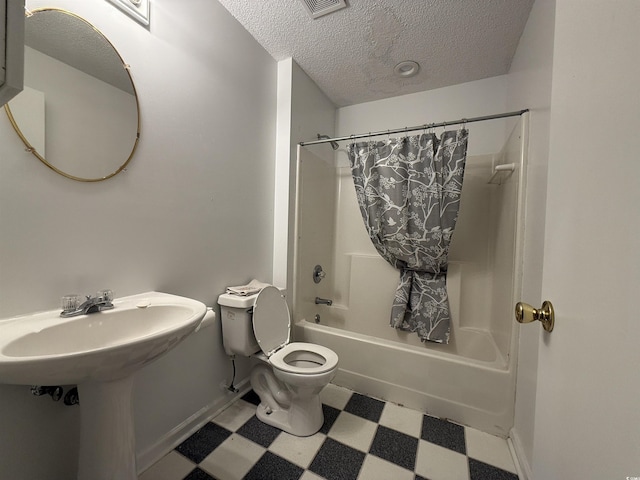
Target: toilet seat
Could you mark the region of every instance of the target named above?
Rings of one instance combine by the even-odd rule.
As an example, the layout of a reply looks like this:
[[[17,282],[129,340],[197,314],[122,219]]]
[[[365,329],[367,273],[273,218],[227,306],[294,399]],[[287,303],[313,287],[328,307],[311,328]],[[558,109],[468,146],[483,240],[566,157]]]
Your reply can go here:
[[[303,375],[312,375],[325,373],[334,369],[338,363],[338,358],[337,354],[328,348],[319,345],[301,342],[292,342],[280,349],[269,357],[269,362],[273,367],[285,372]]]
[[[310,343],[298,342],[290,343],[290,313],[284,295],[275,286],[267,286],[261,290],[254,302],[253,321],[254,334],[262,351],[267,357],[270,364],[275,368],[285,372],[303,375],[311,375],[325,373],[335,369],[339,360],[337,354],[328,348]]]

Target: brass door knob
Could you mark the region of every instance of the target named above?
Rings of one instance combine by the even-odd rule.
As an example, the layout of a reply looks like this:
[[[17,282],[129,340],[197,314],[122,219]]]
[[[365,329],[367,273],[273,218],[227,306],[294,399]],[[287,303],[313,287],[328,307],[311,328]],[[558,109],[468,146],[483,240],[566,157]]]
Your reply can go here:
[[[529,323],[538,320],[542,323],[545,331],[550,332],[553,330],[555,321],[554,314],[554,309],[550,301],[544,301],[540,309],[534,309],[531,305],[521,302],[516,303],[515,312],[516,320],[520,323]]]

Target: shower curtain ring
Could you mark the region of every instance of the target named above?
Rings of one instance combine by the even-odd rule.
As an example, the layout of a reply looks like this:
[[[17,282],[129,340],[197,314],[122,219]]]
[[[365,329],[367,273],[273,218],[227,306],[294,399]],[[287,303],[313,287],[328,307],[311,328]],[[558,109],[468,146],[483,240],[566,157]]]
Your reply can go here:
[[[356,143],[355,134],[350,134],[349,137],[350,142],[347,148],[348,150],[354,153],[355,156],[356,152]]]

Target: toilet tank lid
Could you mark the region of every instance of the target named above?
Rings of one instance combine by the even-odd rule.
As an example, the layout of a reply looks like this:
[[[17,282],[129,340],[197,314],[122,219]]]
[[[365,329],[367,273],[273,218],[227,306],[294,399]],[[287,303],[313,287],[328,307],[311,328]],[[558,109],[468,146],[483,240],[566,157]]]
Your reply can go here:
[[[246,296],[234,295],[225,293],[218,296],[218,305],[236,308],[252,308],[258,295],[259,294],[250,295]]]

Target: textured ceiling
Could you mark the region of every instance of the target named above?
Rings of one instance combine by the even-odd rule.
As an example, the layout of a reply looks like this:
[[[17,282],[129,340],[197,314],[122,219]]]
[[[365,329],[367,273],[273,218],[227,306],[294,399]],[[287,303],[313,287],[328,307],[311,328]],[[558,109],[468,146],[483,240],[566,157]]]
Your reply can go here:
[[[347,8],[314,20],[309,15],[300,0],[218,0],[277,61],[292,57],[338,107],[462,83],[507,73],[534,0],[347,0]],[[394,77],[393,67],[403,60],[414,60],[422,66],[418,75],[411,78]]]

